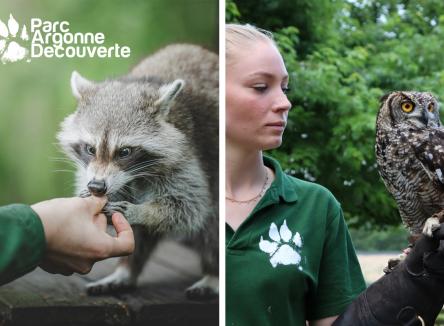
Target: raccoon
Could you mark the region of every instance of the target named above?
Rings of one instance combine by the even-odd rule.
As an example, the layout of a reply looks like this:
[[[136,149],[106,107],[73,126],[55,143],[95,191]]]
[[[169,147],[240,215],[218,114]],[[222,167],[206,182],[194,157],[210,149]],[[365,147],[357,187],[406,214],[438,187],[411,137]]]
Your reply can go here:
[[[198,46],[182,44],[175,44],[162,49],[143,60],[124,76],[99,82],[90,81],[74,71],[71,78],[72,92],[78,103],[77,110],[63,121],[57,137],[63,151],[77,164],[76,181],[76,190],[80,196],[107,196],[108,200],[104,210],[108,217],[115,211],[122,213],[134,228],[136,243],[135,251],[131,256],[121,259],[115,272],[101,280],[88,284],[87,289],[90,294],[98,294],[135,286],[143,267],[159,240],[168,235],[184,237],[200,252],[204,277],[185,291],[188,297],[197,299],[216,296],[218,292],[218,100],[218,56]]]

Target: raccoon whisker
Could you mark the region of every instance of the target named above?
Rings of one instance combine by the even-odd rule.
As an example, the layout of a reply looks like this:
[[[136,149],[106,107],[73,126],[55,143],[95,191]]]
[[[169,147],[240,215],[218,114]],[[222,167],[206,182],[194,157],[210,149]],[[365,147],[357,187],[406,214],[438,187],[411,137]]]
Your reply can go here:
[[[136,202],[138,198],[129,191],[124,189],[125,188],[129,186],[127,185],[125,185],[117,191],[118,196],[119,195],[122,194],[123,196],[128,197],[134,202]],[[134,190],[135,191],[137,189],[131,189],[130,187],[130,190]]]
[[[129,185],[130,184],[127,184],[123,185],[121,189],[124,190],[126,188],[127,188],[132,191],[137,191],[137,190],[136,188]]]
[[[165,160],[163,159],[156,159],[154,160],[146,161],[136,164],[125,170],[125,172],[130,172],[143,168],[147,167],[152,166]]]
[[[66,163],[72,166],[77,168],[79,166],[86,168],[86,164],[82,161],[77,158],[74,158],[70,159],[66,158],[50,157],[49,159],[52,161]]]
[[[160,176],[160,174],[151,172],[149,171],[139,171],[139,172],[132,174],[130,174],[133,178],[139,176],[147,175],[148,176]]]
[[[133,173],[145,170],[152,166],[153,165],[145,165],[147,166],[143,166],[136,169],[127,170],[124,172]]]
[[[49,157],[50,160],[55,161],[71,161],[70,159],[63,157]]]
[[[137,197],[130,192],[129,190],[121,189],[120,192],[125,195],[126,195],[132,199],[133,201],[137,201]]]
[[[129,169],[138,168],[136,167],[147,165],[147,164],[150,165],[157,163],[162,160],[158,159],[154,159],[156,160],[151,160],[143,161],[129,167]]]
[[[50,159],[57,161],[63,161],[70,162],[72,163],[73,161],[80,165],[86,166],[85,162],[84,162],[77,157],[75,156],[67,157],[63,156],[61,157],[50,157]]]
[[[87,164],[78,158],[76,156],[73,160],[74,162],[81,166],[86,168]]]
[[[75,162],[61,161],[56,161],[54,162],[61,163],[68,165],[73,168],[76,169],[78,168],[78,164],[73,163]]]
[[[162,178],[165,176],[161,175],[152,173],[148,173],[146,172],[144,173],[140,173],[133,175],[133,178],[136,179],[142,179],[149,180],[149,179],[154,177],[158,178]]]
[[[73,170],[53,170],[53,172],[65,172],[74,173],[77,171]]]
[[[68,163],[73,164],[73,160],[67,158],[53,157],[49,157],[49,160],[57,162],[64,162]]]
[[[155,164],[157,163],[150,162],[148,163],[140,164],[140,163],[136,165],[129,168],[123,171],[131,173],[135,172],[148,168],[151,166],[157,165]]]

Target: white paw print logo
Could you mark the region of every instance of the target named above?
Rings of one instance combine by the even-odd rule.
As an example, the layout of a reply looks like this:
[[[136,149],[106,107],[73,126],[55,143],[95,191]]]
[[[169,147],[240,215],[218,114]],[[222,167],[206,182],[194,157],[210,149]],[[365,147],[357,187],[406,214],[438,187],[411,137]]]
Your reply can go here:
[[[278,264],[287,265],[299,265],[301,258],[300,251],[302,247],[302,240],[300,235],[297,231],[294,236],[287,226],[285,219],[279,230],[276,224],[272,223],[269,230],[269,236],[272,241],[264,240],[262,235],[259,244],[259,248],[270,256],[270,263],[275,268]],[[301,265],[298,269],[302,270]]]
[[[28,41],[29,37],[25,25],[23,27],[19,37],[19,24],[10,13],[10,15],[7,25],[0,20],[0,61],[4,64],[11,62],[14,62],[22,60],[28,57],[29,50],[15,41]],[[30,62],[29,58],[27,61]]]

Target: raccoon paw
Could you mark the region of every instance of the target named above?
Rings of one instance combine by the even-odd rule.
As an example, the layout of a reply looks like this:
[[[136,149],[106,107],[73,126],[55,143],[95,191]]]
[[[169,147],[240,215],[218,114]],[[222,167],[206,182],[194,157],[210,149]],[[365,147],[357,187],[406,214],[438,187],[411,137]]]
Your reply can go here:
[[[130,206],[132,204],[126,201],[119,201],[115,202],[109,202],[104,206],[103,210],[105,211],[111,212],[111,214],[115,212],[119,212],[123,214],[125,214]]]
[[[186,289],[185,293],[187,298],[193,300],[204,301],[214,299],[218,297],[218,277],[206,275],[200,280],[188,288]]]
[[[127,269],[123,268],[117,268],[115,272],[104,278],[95,282],[88,283],[86,286],[86,290],[89,295],[98,295],[112,293],[117,292],[121,292],[129,290],[135,287],[136,282],[132,280]]]
[[[122,213],[125,217],[127,217],[128,209],[132,204],[128,202],[124,201],[120,201],[116,202],[109,202],[103,207],[102,211],[106,216],[109,224],[112,224],[111,219],[112,215],[114,212],[118,212]]]
[[[87,189],[85,189],[81,191],[79,195],[79,197],[83,198],[90,197],[91,195],[90,191]]]

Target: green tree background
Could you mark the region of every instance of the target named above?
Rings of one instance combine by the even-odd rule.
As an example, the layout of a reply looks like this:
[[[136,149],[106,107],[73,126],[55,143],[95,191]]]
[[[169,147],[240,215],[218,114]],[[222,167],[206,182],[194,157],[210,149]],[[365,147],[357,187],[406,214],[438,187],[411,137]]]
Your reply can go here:
[[[114,0],[87,0],[67,1],[45,0],[38,1],[26,0],[3,0],[0,5],[0,20],[7,22],[10,12],[20,24],[28,24],[28,32],[30,18],[35,17],[52,21],[68,21],[72,32],[101,32],[105,34],[107,47],[116,43],[131,47],[131,56],[127,59],[33,59],[30,63],[19,62],[0,65],[0,205],[16,202],[32,203],[47,198],[73,195],[74,167],[58,160],[64,155],[57,148],[55,136],[62,120],[75,110],[76,104],[70,90],[70,77],[73,70],[77,70],[84,76],[93,80],[100,80],[124,74],[140,60],[162,46],[172,43],[189,42],[202,45],[214,51],[218,51],[218,0],[134,0],[130,1]]]
[[[440,98],[444,99],[444,63],[442,52],[444,45],[444,2],[436,0],[427,1],[415,0],[313,0],[228,0],[226,10],[228,22],[250,23],[272,31],[280,48],[290,75],[290,91],[289,98],[293,105],[284,137],[284,145],[271,153],[278,158],[289,174],[322,184],[331,190],[341,202],[349,225],[356,227],[383,229],[400,224],[400,218],[394,201],[388,193],[377,171],[374,151],[376,114],[379,106],[379,99],[383,94],[395,90],[407,90],[430,91]]]

